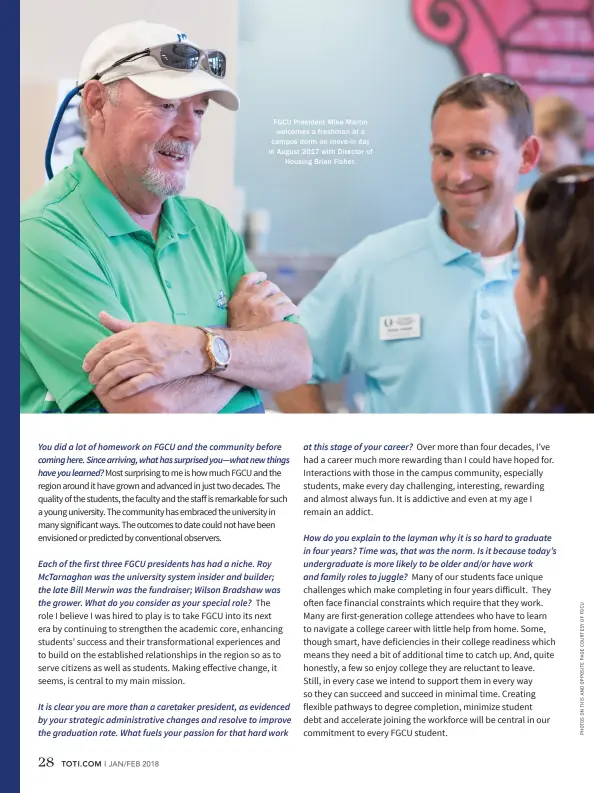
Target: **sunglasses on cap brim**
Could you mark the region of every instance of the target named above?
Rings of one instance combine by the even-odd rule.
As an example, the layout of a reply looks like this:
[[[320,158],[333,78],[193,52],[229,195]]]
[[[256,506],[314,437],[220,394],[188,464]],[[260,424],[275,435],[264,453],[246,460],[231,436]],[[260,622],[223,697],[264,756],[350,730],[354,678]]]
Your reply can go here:
[[[88,79],[98,80],[112,70],[125,63],[135,61],[145,57],[152,57],[164,68],[184,72],[191,72],[198,68],[217,78],[224,78],[226,71],[226,56],[218,50],[202,50],[190,44],[175,42],[135,52],[118,60],[105,69]]]

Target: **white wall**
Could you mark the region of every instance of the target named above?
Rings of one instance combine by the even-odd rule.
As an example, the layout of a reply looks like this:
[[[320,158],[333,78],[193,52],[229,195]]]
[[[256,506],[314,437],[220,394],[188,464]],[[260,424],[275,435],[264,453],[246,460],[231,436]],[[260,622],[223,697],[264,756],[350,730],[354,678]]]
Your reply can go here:
[[[236,86],[238,40],[238,0],[177,0],[169,13],[161,0],[107,0],[94,4],[71,0],[54,0],[42,3],[37,0],[21,0],[21,201],[44,184],[44,153],[57,102],[57,81],[62,78],[77,77],[80,62],[87,47],[97,34],[115,24],[141,19],[178,27],[200,46],[220,49],[226,53],[229,63],[227,81],[232,87]],[[234,200],[234,160],[236,115],[212,103],[203,130],[203,138],[192,169],[187,194],[199,197],[216,206],[230,218]]]

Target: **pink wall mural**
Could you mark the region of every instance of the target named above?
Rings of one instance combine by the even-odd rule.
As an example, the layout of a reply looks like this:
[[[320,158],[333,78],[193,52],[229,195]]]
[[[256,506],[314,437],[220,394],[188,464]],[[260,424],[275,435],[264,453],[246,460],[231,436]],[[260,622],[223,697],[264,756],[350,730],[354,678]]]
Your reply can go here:
[[[527,93],[533,100],[544,94],[555,92],[574,102],[589,117],[589,148],[594,151],[594,0],[411,0],[415,23],[425,36],[452,49],[464,73],[495,72],[507,74],[520,82]]]

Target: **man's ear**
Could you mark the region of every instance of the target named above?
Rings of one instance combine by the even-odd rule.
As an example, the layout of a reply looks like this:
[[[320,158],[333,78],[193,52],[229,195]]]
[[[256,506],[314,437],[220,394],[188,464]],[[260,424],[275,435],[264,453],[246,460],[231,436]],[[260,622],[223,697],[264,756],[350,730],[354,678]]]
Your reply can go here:
[[[531,136],[522,144],[522,163],[520,169],[520,174],[525,174],[530,172],[537,164],[540,156],[541,146],[537,136]]]
[[[87,117],[88,125],[96,129],[102,129],[104,125],[104,118],[103,111],[108,99],[105,88],[101,82],[97,80],[91,80],[84,86],[81,102]]]

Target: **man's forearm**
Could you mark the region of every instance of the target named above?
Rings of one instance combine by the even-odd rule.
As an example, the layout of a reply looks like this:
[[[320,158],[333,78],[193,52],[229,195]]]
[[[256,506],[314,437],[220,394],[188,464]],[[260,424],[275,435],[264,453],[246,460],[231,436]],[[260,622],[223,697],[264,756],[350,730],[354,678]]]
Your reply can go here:
[[[100,401],[109,413],[216,413],[227,404],[232,397],[241,390],[243,384],[209,375],[202,375],[185,378],[148,389],[133,396],[117,400],[112,399],[105,395],[100,396]]]
[[[274,398],[281,411],[285,413],[324,413],[328,412],[322,392],[321,386],[314,384],[306,384],[290,390],[273,394]]]
[[[288,322],[278,322],[273,324],[251,330],[237,331],[232,329],[218,330],[226,339],[232,349],[232,359],[226,371],[216,375],[222,379],[230,379],[251,387],[271,391],[285,390],[305,383],[311,376],[312,358],[305,330],[299,325]]]

